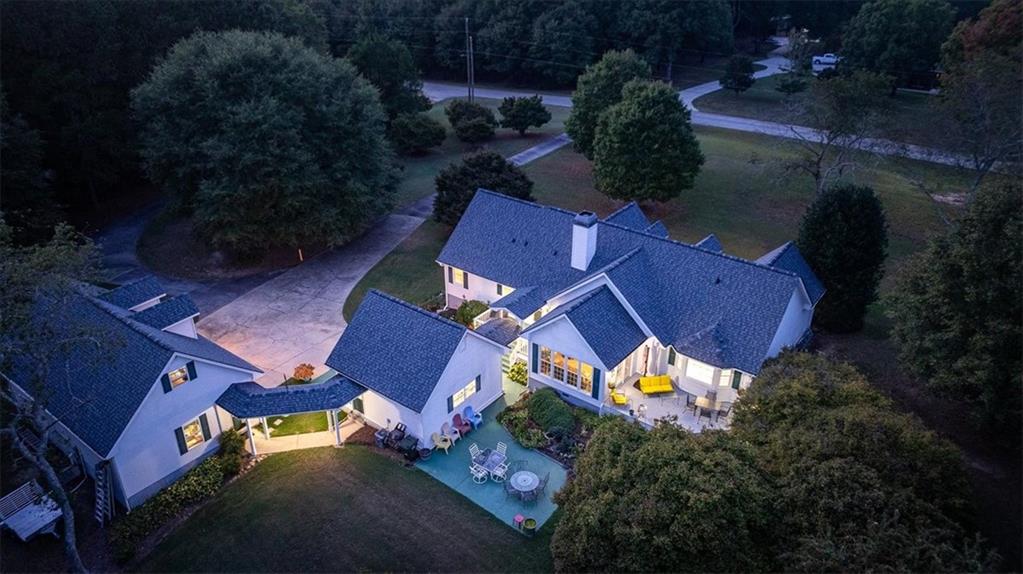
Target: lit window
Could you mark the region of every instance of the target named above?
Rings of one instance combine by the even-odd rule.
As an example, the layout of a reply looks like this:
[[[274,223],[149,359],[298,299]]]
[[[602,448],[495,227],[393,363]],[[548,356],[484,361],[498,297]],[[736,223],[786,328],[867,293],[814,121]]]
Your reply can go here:
[[[203,434],[201,425],[199,420],[195,419],[181,427],[187,449],[189,450],[201,444],[205,441]]]
[[[471,381],[464,387],[458,390],[452,397],[451,403],[453,408],[456,408],[474,394],[476,393],[478,381],[478,377]]]
[[[465,272],[459,269],[452,268],[452,282],[455,284],[459,284],[466,288],[468,287],[467,275]]]
[[[689,359],[686,365],[685,375],[689,378],[708,384],[713,384],[714,367],[710,365],[691,359]]]
[[[540,371],[543,375],[550,376],[551,372],[551,352],[549,348],[545,347],[541,347],[540,356]]]
[[[579,360],[568,356],[567,361],[567,377],[566,382],[569,386],[578,387],[579,383]]]
[[[168,378],[172,388],[177,387],[189,381],[188,371],[186,367],[182,367],[168,373]]]
[[[533,315],[533,319],[534,321],[538,321],[542,316],[542,310],[537,310]]]
[[[503,295],[504,290],[504,286],[503,285],[498,283],[496,286],[496,290],[498,295]]]
[[[592,392],[593,380],[593,367],[586,363],[580,363],[581,367],[581,379],[580,390],[590,393]]]
[[[560,381],[565,381],[565,356],[559,352],[554,352],[554,361],[553,378],[554,378]]]

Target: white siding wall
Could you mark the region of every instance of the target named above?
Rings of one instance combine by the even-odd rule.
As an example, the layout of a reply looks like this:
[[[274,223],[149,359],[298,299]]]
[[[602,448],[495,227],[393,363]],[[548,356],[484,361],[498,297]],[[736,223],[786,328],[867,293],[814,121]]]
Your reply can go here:
[[[231,383],[251,380],[251,374],[221,366],[195,360],[196,378],[165,394],[159,380],[153,382],[151,389],[110,454],[110,458],[114,459],[121,477],[125,495],[134,505],[174,479],[181,472],[216,450],[221,429],[214,407],[215,401]],[[184,455],[180,454],[174,430],[203,414],[207,414],[212,439],[192,449]],[[164,373],[183,366],[190,360],[176,355],[165,368]]]
[[[455,413],[460,413],[470,404],[476,412],[480,412],[503,394],[501,364],[502,348],[481,340],[474,335],[466,334],[446,367],[421,415],[423,427],[422,440],[427,445],[432,445],[431,433],[438,432],[445,421],[450,422]],[[446,399],[475,379],[476,375],[481,377],[481,389],[449,413]]]
[[[529,376],[531,380],[540,382],[566,394],[576,397],[592,404],[599,404],[604,398],[606,394],[606,379],[609,370],[600,360],[568,318],[564,317],[557,319],[537,330],[530,333],[526,337],[530,345],[526,352],[529,357]],[[532,362],[532,347],[534,343],[542,347],[545,346],[551,349],[552,353],[556,351],[583,361],[601,370],[598,399],[594,400],[591,395],[540,373],[538,367],[535,373]]]
[[[794,289],[785,313],[776,333],[768,352],[767,358],[776,357],[784,348],[797,344],[804,332],[809,328],[813,315],[813,310],[800,289]]]
[[[445,302],[451,302],[453,297],[463,301],[468,300],[478,300],[488,304],[501,298],[512,291],[506,287],[501,295],[497,293],[497,283],[477,275],[468,274],[468,288],[464,288],[460,282],[453,283],[448,281],[449,266],[441,266],[445,288]]]
[[[423,435],[420,415],[408,408],[381,395],[372,391],[367,391],[361,395],[364,408],[364,417],[370,425],[379,428],[393,428],[400,422],[405,424],[409,433],[421,438]]]

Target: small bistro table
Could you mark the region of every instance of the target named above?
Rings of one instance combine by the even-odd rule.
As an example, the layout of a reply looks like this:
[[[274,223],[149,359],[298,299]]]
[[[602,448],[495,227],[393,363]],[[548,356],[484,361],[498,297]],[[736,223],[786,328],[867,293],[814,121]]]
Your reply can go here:
[[[509,482],[514,489],[519,492],[531,492],[537,488],[540,482],[539,477],[536,473],[527,470],[523,470],[513,474],[509,480]]]

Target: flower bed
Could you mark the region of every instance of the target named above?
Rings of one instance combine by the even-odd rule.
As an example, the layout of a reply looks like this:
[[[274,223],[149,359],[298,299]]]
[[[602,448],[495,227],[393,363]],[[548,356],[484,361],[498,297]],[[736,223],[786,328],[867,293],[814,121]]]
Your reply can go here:
[[[518,443],[524,447],[538,450],[569,467],[573,465],[576,457],[584,448],[591,435],[602,419],[596,414],[590,411],[572,406],[565,402],[552,389],[543,389],[535,392],[523,394],[520,400],[497,415],[497,420],[501,422]]]

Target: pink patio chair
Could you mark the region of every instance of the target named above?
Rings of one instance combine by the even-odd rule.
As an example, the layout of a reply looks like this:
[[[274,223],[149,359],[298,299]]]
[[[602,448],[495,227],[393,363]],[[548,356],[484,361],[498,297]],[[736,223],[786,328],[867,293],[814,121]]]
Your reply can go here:
[[[448,437],[453,444],[461,438],[461,434],[456,428],[452,428],[449,423],[446,422],[442,424],[441,431],[442,436]]]
[[[453,427],[457,429],[459,433],[463,436],[469,433],[472,427],[469,423],[465,422],[460,414],[456,413],[452,420]]]

